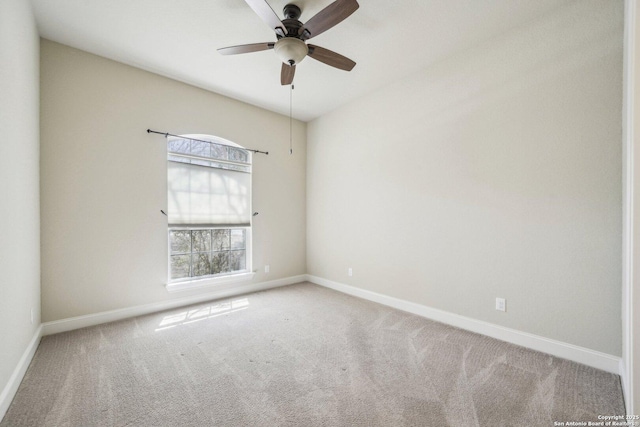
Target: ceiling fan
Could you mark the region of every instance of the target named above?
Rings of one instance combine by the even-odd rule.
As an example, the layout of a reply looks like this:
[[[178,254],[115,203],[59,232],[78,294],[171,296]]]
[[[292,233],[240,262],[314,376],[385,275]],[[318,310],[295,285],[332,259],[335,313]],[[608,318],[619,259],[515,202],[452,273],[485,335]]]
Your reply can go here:
[[[349,71],[356,65],[354,61],[330,50],[314,45],[305,43],[307,40],[320,34],[341,22],[358,9],[359,5],[356,0],[336,0],[318,13],[304,24],[298,20],[302,12],[300,8],[293,4],[287,4],[283,9],[285,18],[281,21],[265,0],[245,0],[258,16],[276,33],[277,42],[258,43],[226,47],[218,49],[221,54],[230,55],[254,52],[273,49],[278,57],[282,60],[281,77],[281,85],[287,85],[292,84],[295,72],[296,65],[307,56],[336,68]]]

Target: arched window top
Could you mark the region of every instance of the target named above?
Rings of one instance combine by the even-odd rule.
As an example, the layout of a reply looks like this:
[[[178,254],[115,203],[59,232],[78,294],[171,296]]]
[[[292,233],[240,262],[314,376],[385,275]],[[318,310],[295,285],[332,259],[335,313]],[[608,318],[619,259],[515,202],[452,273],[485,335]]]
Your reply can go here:
[[[171,136],[167,137],[168,160],[176,162],[186,163],[223,169],[235,170],[245,172],[251,172],[251,152],[245,149],[240,145],[226,139],[211,135],[199,134],[187,134],[177,137]]]
[[[186,134],[181,136],[182,138],[198,140],[207,141],[212,143],[234,147],[242,149],[245,148],[238,144],[223,138],[212,135],[202,134]],[[179,139],[174,137],[168,137],[172,138]]]

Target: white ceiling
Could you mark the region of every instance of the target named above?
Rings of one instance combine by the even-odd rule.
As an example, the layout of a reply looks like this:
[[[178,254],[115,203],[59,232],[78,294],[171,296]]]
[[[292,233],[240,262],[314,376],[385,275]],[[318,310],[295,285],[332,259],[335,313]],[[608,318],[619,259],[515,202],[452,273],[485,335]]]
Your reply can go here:
[[[283,114],[289,113],[289,87],[280,85],[280,63],[272,50],[233,56],[221,56],[215,49],[232,45],[276,41],[275,35],[243,0],[32,0],[37,23],[42,37],[181,81]],[[358,65],[350,72],[341,71],[309,58],[304,59],[297,67],[293,97],[294,117],[308,122],[337,107],[406,76],[416,73],[438,60],[471,47],[545,14],[572,0],[359,0],[360,8],[342,23],[313,39],[312,43],[340,53],[356,61]],[[302,9],[301,22],[306,21],[333,1],[331,0],[267,0],[281,18],[284,4],[294,3]]]

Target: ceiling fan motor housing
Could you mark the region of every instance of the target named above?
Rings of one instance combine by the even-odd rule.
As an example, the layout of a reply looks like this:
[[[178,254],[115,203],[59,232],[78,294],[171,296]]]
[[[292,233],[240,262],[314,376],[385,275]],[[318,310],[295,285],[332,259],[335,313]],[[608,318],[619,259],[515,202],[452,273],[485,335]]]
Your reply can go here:
[[[302,11],[301,10],[297,5],[293,4],[288,4],[283,8],[283,12],[286,19],[289,19],[298,20],[300,16]]]
[[[294,4],[287,4],[283,9],[285,19],[281,22],[286,28],[289,33],[285,36],[278,35],[278,40],[273,49],[282,62],[291,66],[297,65],[308,53],[308,48],[305,42],[304,34],[299,36],[299,30],[304,26],[298,19],[302,12],[300,8]]]
[[[302,12],[299,7],[293,4],[288,4],[284,7],[283,11],[285,18],[281,22],[286,27],[288,34],[286,35],[282,32],[275,31],[278,39],[285,37],[293,37],[298,38],[304,41],[310,38],[310,34],[309,31],[303,28],[303,23],[299,19]]]

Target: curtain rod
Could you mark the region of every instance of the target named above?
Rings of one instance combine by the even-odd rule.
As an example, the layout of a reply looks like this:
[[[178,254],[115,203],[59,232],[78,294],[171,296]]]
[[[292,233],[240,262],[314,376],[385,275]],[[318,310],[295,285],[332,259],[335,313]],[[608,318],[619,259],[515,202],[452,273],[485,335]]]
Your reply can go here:
[[[149,129],[147,129],[147,133],[153,133],[162,135],[166,137],[172,136],[174,137],[196,141],[216,144],[216,143],[214,142],[197,139],[173,134],[166,132],[160,132]],[[241,149],[243,149],[250,152],[264,154],[268,156],[269,152],[261,151],[253,149],[243,148]],[[218,145],[225,145],[223,144],[217,144]]]

